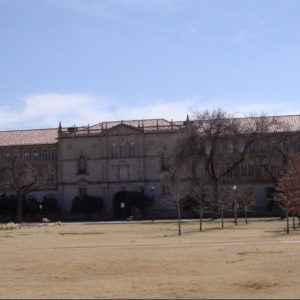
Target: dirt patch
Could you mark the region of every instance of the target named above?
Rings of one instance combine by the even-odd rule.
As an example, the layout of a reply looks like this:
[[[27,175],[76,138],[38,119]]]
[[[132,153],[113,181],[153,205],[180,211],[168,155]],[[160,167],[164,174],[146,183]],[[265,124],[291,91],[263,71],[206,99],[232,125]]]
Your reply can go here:
[[[205,222],[205,231],[200,233],[198,223],[183,224],[183,236],[177,236],[177,223],[143,224],[92,224],[91,226],[78,224],[67,224],[62,228],[58,226],[36,227],[21,229],[16,232],[2,232],[0,252],[0,298],[36,298],[40,299],[51,298],[61,299],[66,298],[145,298],[149,299],[158,298],[255,298],[259,299],[266,298],[299,298],[300,292],[299,280],[300,276],[300,261],[295,253],[300,253],[300,231],[290,236],[274,237],[270,231],[283,229],[284,221],[263,222],[253,223],[246,225],[240,225],[228,230],[216,229],[216,222]]]

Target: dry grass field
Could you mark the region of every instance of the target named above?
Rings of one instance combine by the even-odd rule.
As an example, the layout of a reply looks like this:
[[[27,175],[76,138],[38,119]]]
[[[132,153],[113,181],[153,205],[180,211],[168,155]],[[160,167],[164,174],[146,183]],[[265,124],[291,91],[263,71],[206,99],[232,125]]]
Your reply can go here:
[[[184,235],[179,238],[176,234],[176,224],[168,223],[140,224],[69,224],[61,226],[46,226],[0,231],[0,267],[0,298],[300,298],[300,231],[294,231],[288,236],[283,233],[284,221],[259,221],[248,225],[241,224],[237,226],[228,223],[223,231],[218,230],[218,223],[210,222],[204,224],[205,232],[198,232],[198,223],[183,224]]]

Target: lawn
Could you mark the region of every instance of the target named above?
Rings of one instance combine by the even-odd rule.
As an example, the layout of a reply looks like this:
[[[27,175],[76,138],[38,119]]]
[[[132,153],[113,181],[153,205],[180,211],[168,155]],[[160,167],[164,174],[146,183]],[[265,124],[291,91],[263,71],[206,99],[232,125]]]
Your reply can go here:
[[[52,225],[0,231],[0,267],[0,298],[179,298],[300,298],[300,231],[292,231],[288,237],[283,231],[285,221],[269,220],[252,222],[247,225],[243,224],[236,225],[226,221],[224,230],[219,230],[218,222],[204,222],[204,232],[198,232],[198,222],[190,222],[183,225],[183,235],[178,238],[176,223],[122,224],[67,224],[60,226]]]

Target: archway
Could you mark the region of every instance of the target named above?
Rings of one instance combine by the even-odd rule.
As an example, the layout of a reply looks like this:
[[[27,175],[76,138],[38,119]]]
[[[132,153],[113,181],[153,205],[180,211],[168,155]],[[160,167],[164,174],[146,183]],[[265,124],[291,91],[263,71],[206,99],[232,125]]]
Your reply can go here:
[[[132,208],[132,203],[131,203],[129,195],[127,191],[121,191],[117,193],[116,193],[114,197],[113,204],[114,202],[114,219],[122,220],[126,220],[127,218],[131,216]]]
[[[151,198],[147,197],[143,192],[131,191],[121,191],[116,193],[113,200],[114,214],[114,219],[121,220],[125,220],[131,216],[140,218],[141,217],[145,217],[145,209],[151,205]]]

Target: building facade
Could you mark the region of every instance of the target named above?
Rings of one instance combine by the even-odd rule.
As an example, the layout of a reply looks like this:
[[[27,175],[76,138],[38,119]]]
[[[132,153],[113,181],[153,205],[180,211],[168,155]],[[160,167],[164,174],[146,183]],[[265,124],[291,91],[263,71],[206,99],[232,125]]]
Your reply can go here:
[[[161,181],[161,174],[173,151],[178,138],[187,125],[185,121],[168,121],[164,119],[152,119],[150,120],[142,120],[103,122],[90,126],[64,128],[60,124],[58,128],[32,130],[4,131],[0,132],[0,160],[5,161],[14,155],[37,166],[39,171],[40,188],[33,192],[37,198],[51,193],[57,198],[62,209],[67,213],[71,210],[73,198],[77,196],[89,195],[103,198],[102,218],[107,219],[119,218],[115,212],[120,203],[115,201],[116,195],[121,192],[142,192],[153,200],[152,210],[155,215],[163,217],[171,216],[175,208],[169,198],[168,187]],[[269,188],[273,186],[269,180],[252,180],[255,176],[255,171],[252,166],[241,165],[239,176],[244,178],[243,184],[250,183],[256,187],[257,206],[264,206]],[[300,116],[281,116],[294,125],[293,130],[297,137],[300,130]],[[300,139],[296,138],[293,146],[300,148]]]

